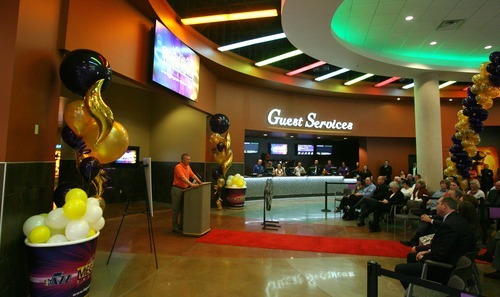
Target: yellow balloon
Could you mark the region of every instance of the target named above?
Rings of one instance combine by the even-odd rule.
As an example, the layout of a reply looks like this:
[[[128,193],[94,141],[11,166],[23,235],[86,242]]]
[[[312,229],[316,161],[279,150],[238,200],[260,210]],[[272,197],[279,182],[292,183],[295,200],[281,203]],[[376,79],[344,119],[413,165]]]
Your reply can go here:
[[[489,109],[491,108],[493,104],[493,100],[490,98],[489,97],[486,101],[481,104],[484,109]]]
[[[29,242],[34,243],[46,243],[49,239],[51,235],[50,229],[46,226],[40,226],[33,228],[28,237]]]
[[[76,199],[80,200],[86,204],[88,199],[86,192],[79,188],[74,188],[67,192],[67,193],[65,197],[65,201],[66,203],[71,200]]]
[[[225,182],[224,178],[219,178],[217,184],[219,188],[222,188],[224,186]]]
[[[102,141],[95,145],[94,145],[100,132],[97,122],[93,124],[85,135],[82,136],[88,148],[92,151],[87,155],[95,158],[102,164],[104,164],[112,162],[116,160],[124,154],[128,147],[129,143],[129,138],[128,133],[124,127],[117,121],[114,121],[113,126],[110,132]]]
[[[101,88],[104,82],[104,79],[100,79],[87,91],[84,100],[85,105],[87,110],[90,114],[96,121],[99,127],[99,133],[96,140],[96,144],[102,141],[109,133],[112,128],[114,120],[113,114],[111,110],[104,102],[101,96]]]
[[[74,220],[82,218],[85,214],[87,209],[87,205],[82,200],[78,199],[72,199],[65,203],[63,206],[64,215],[70,220]]]
[[[87,233],[87,238],[94,236],[96,233],[96,231],[92,229],[90,229],[88,235]]]
[[[66,107],[64,113],[64,119],[67,124],[76,135],[81,136],[85,134],[88,130],[92,124],[95,121],[85,108],[84,100],[77,100],[69,103]]]

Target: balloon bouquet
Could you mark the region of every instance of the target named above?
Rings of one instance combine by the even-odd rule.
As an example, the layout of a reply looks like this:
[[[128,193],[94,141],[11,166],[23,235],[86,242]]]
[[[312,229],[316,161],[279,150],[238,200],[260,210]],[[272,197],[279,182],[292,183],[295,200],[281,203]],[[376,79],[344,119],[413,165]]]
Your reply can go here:
[[[62,82],[70,91],[84,98],[68,104],[64,112],[64,118],[67,125],[62,130],[61,134],[63,141],[75,151],[76,166],[84,180],[94,186],[95,190],[94,197],[88,197],[86,192],[78,187],[78,183],[64,182],[59,185],[54,192],[54,202],[57,207],[48,213],[30,217],[23,226],[23,231],[30,243],[38,243],[70,241],[78,240],[92,236],[104,226],[104,218],[101,216],[106,205],[102,196],[107,187],[108,180],[113,168],[104,168],[102,164],[113,162],[125,153],[129,143],[128,132],[119,122],[115,121],[111,110],[104,102],[100,93],[105,90],[110,83],[112,71],[107,60],[100,54],[94,51],[85,49],[80,49],[69,52],[65,55],[59,69]]]
[[[228,131],[230,124],[229,120],[224,114],[214,114],[209,121],[209,126],[212,132],[213,132],[210,138],[210,142],[212,145],[212,151],[215,161],[219,164],[219,168],[212,170],[212,178],[216,181],[215,192],[214,194],[218,196],[217,205],[218,210],[222,210],[222,201],[221,197],[224,185],[225,185],[225,177],[229,168],[232,164],[233,158],[233,154],[231,148],[231,139]]]
[[[468,187],[469,168],[473,163],[473,159],[477,159],[479,154],[476,147],[480,142],[480,138],[479,133],[483,132],[484,126],[483,122],[488,118],[488,110],[493,106],[493,99],[500,96],[500,52],[492,52],[489,57],[490,62],[482,63],[480,67],[480,73],[473,76],[472,80],[474,84],[467,89],[467,97],[462,101],[463,109],[457,113],[458,121],[455,126],[456,132],[451,139],[453,144],[449,150],[450,155],[446,160],[447,167],[444,171],[444,176],[455,176],[460,182],[463,189]]]

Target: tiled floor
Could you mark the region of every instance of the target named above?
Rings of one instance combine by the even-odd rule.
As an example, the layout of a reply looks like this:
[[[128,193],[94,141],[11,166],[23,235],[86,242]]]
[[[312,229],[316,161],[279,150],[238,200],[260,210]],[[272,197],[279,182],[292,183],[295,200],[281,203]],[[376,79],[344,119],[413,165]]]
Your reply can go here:
[[[150,249],[146,215],[130,213],[135,210],[144,211],[144,204],[136,203],[130,205],[108,265],[106,264],[125,206],[121,204],[108,205],[105,212],[106,224],[98,240],[98,248],[92,280],[91,296],[239,296],[366,296],[367,262],[373,260],[390,270],[406,259],[376,257],[240,247],[198,243],[195,238],[171,232],[171,209],[155,205],[153,222],[158,264],[156,270],[154,253]],[[344,222],[332,213],[323,214],[324,198],[320,197],[305,198],[274,199],[272,211],[266,214],[268,219],[279,221],[281,228],[277,231],[262,230],[263,201],[247,201],[243,210],[211,210],[211,228],[278,233],[340,237],[398,240],[403,236],[400,230],[394,236],[391,225],[389,232],[369,233],[367,227],[357,227],[355,221]],[[403,296],[404,292],[399,282],[385,277],[378,277],[379,296]],[[487,296],[498,296],[500,282],[482,278],[483,293]],[[494,270],[488,265],[478,264],[481,272]]]

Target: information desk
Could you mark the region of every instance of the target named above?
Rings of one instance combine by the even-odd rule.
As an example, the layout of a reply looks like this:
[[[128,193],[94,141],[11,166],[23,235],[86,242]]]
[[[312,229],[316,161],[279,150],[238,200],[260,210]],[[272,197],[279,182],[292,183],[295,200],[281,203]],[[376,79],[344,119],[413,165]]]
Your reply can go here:
[[[325,196],[325,182],[337,183],[328,186],[328,192],[330,193],[343,192],[344,189],[348,187],[354,187],[356,183],[356,179],[352,178],[345,178],[341,176],[303,176],[299,177],[295,176],[285,176],[281,177],[251,177],[245,178],[247,188],[246,193],[246,199],[263,199],[264,190],[267,179],[272,178],[273,180],[273,197],[282,197],[309,196]]]

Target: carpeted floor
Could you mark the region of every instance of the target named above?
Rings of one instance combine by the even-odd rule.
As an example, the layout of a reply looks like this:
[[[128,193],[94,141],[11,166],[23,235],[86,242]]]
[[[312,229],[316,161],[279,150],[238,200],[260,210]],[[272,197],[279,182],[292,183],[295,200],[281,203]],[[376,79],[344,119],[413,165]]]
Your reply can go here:
[[[237,231],[218,229],[212,229],[209,233],[198,239],[197,242],[203,243],[261,248],[320,252],[342,254],[378,256],[400,258],[405,258],[408,252],[408,248],[402,245],[398,241],[365,239],[342,238],[319,236],[311,236],[257,232]]]

